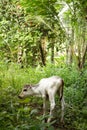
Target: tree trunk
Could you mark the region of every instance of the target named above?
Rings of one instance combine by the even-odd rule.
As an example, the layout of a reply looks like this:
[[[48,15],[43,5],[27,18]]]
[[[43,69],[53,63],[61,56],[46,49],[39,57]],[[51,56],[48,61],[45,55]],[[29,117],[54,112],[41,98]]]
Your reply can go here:
[[[78,42],[79,49],[78,50],[78,58],[79,56],[78,63],[78,68],[81,69],[83,68],[85,63],[87,50],[86,36],[86,29],[82,28],[81,31],[82,37],[80,39],[81,43],[80,41],[80,45]],[[84,27],[86,28],[86,23],[84,21],[83,26]]]
[[[45,67],[46,63],[46,37],[43,37],[41,40],[40,44],[39,45],[40,52],[41,56],[42,65],[44,65]]]
[[[66,48],[66,63],[67,65],[71,65],[73,61],[73,45],[68,45]]]
[[[82,69],[84,67],[85,59],[87,51],[87,44],[86,47],[85,46],[84,51],[81,64],[80,65],[80,69]]]
[[[51,43],[51,63],[54,63],[54,43],[55,42]]]

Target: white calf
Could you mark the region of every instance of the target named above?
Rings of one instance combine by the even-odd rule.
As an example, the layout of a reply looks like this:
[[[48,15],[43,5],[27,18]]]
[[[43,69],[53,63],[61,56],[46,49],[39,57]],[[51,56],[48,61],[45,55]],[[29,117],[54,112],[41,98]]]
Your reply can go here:
[[[62,108],[61,115],[61,122],[63,122],[64,112],[64,104],[63,89],[64,83],[62,79],[61,78],[56,76],[51,76],[53,77],[45,78],[41,79],[39,83],[35,85],[25,85],[22,91],[19,96],[19,98],[22,98],[27,97],[31,95],[40,96],[43,98],[43,111],[44,111],[43,115],[45,115],[46,111],[46,101],[47,97],[49,98],[50,106],[50,114],[47,122],[50,122],[52,118],[53,114],[53,111],[55,107],[55,94],[58,93],[61,103],[61,110]]]

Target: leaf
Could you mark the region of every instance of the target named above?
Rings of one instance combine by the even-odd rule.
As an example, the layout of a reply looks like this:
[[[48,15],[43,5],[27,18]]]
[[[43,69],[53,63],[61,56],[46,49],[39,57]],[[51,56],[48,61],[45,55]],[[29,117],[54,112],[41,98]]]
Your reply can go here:
[[[38,109],[33,109],[32,111],[31,109],[30,115],[37,114],[38,113]]]

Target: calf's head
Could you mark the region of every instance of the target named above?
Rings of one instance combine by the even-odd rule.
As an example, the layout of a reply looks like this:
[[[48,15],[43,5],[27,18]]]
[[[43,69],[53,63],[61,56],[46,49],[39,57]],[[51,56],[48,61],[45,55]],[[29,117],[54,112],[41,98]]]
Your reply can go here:
[[[28,97],[28,96],[33,94],[32,86],[30,85],[25,85],[18,97],[22,99],[26,97]]]

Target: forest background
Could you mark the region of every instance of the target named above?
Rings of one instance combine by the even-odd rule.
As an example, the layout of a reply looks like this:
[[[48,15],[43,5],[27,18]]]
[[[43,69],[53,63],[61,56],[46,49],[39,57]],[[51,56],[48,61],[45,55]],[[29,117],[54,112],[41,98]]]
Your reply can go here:
[[[45,129],[50,130],[87,130],[87,4],[86,0],[40,0],[0,0],[0,130],[41,130]],[[65,123],[63,127],[60,121],[60,104],[56,96],[56,101],[58,105],[56,108],[56,116],[54,121],[50,123],[43,123],[42,112],[41,107],[42,109],[42,100],[38,98],[31,97],[27,99],[21,101],[18,99],[18,95],[22,88],[24,84],[28,83],[29,84],[36,84],[42,78],[51,76],[56,75],[61,76],[64,80],[65,84],[64,89],[64,95],[66,104],[65,113]]]

